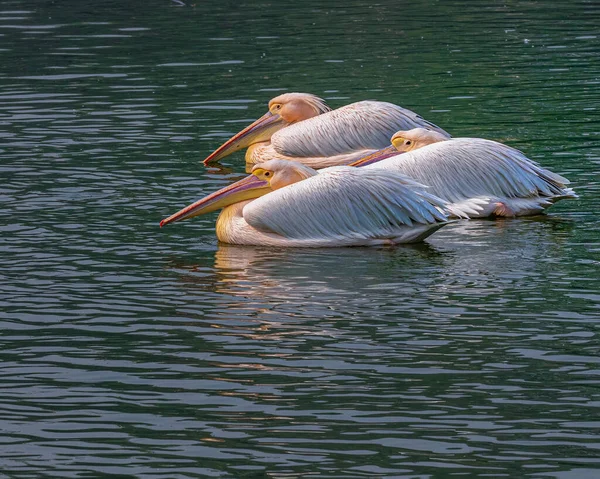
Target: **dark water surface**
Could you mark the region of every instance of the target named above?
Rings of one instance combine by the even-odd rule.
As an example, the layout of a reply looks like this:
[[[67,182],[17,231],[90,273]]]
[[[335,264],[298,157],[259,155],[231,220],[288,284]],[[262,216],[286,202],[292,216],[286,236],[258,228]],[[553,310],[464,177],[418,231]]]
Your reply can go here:
[[[0,478],[92,478],[303,477],[336,478],[524,477],[572,479],[600,477],[600,198],[600,6],[596,0],[567,2],[342,2],[324,1],[255,3],[184,1],[0,1],[0,161],[1,181]],[[242,152],[222,161],[223,168],[206,170],[199,161],[232,134],[264,112],[267,101],[281,91],[308,91],[325,97],[333,108],[366,98],[391,101],[413,109],[457,136],[481,136],[506,142],[571,180],[581,199],[556,205],[545,218],[465,222],[448,226],[422,245],[396,248],[274,249],[217,245],[213,215],[158,229],[159,220],[204,194],[243,175]]]

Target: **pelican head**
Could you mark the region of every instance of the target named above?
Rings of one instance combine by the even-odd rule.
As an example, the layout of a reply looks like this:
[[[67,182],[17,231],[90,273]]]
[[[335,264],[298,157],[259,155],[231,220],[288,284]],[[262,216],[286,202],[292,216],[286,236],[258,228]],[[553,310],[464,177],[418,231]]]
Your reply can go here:
[[[161,227],[167,224],[212,212],[236,203],[257,198],[275,190],[302,180],[317,174],[315,170],[298,162],[278,159],[272,159],[254,166],[251,175],[203,198],[177,212],[160,222]]]
[[[421,128],[416,128],[406,131],[399,131],[394,134],[391,139],[391,142],[397,151],[401,152],[405,152],[414,150],[433,143],[448,140],[448,137],[438,132]]]
[[[291,124],[317,116],[330,110],[323,100],[315,95],[304,93],[286,93],[273,98],[269,103],[267,113],[228,140],[207,157],[204,161],[205,165],[220,159],[255,143],[268,141],[275,132]]]
[[[279,159],[273,159],[256,165],[252,168],[251,173],[260,180],[266,181],[272,190],[276,190],[288,185],[292,184],[315,175],[317,172],[313,169],[299,162]]]

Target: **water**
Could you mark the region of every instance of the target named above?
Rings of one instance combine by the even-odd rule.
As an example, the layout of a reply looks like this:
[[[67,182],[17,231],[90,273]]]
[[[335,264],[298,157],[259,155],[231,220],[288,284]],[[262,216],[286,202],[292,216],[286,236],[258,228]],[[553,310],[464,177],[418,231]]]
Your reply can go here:
[[[227,2],[40,2],[13,0],[0,2],[0,79],[1,311],[0,478],[133,477],[140,478],[257,477],[388,478],[471,477],[600,478],[599,406],[600,226],[598,221],[600,157],[598,30],[600,9],[595,1],[474,3],[461,1],[366,4],[362,2],[247,3]],[[308,91],[325,97],[333,108],[366,98],[392,101],[414,110],[458,136],[481,136],[506,142],[571,180],[581,199],[556,205],[547,217],[462,223],[446,227],[421,245],[395,248],[271,249],[217,245],[213,215],[158,229],[159,220],[206,193],[243,176],[242,152],[224,160],[221,169],[206,170],[199,162],[220,143],[264,112],[267,101],[281,91]]]

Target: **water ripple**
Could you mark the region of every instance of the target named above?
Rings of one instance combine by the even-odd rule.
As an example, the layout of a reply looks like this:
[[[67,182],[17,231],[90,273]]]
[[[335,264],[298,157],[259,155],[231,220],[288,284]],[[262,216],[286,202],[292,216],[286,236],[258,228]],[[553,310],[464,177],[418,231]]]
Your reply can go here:
[[[141,10],[126,2],[110,2],[109,8],[79,1],[64,8],[15,1],[0,11],[0,35],[7,73],[0,76],[1,218],[0,325],[1,329],[0,461],[2,473],[12,477],[291,477],[353,478],[376,477],[596,477],[598,470],[598,323],[600,312],[597,208],[600,155],[597,139],[597,8],[592,0],[558,5],[532,4],[475,6],[458,0],[407,13],[391,6],[326,1],[297,7],[182,3]],[[199,197],[244,176],[240,153],[224,160],[221,169],[204,170],[200,161],[225,139],[264,113],[269,98],[285,91],[309,91],[323,96],[334,107],[372,97],[405,105],[460,136],[486,136],[522,149],[533,159],[571,179],[581,199],[556,205],[546,218],[459,222],[443,229],[424,244],[404,247],[283,250],[217,244],[213,216],[197,218],[178,227],[158,229],[159,219]]]

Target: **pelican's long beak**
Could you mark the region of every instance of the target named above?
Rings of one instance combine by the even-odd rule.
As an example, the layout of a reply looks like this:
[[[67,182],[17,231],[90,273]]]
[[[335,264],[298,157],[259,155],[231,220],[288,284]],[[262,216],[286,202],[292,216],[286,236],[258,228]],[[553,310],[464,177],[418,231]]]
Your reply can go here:
[[[265,141],[269,140],[275,132],[286,126],[286,122],[277,114],[267,113],[228,140],[207,157],[204,161],[204,165],[214,162],[254,143]]]
[[[160,227],[173,222],[212,212],[238,202],[259,197],[264,195],[272,190],[267,181],[261,180],[253,175],[251,175],[243,179],[207,196],[184,208],[160,222]]]
[[[389,146],[379,150],[355,161],[348,166],[360,167],[368,165],[374,163],[378,162],[387,158],[401,154],[393,145]]]

